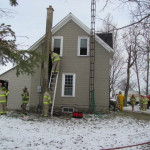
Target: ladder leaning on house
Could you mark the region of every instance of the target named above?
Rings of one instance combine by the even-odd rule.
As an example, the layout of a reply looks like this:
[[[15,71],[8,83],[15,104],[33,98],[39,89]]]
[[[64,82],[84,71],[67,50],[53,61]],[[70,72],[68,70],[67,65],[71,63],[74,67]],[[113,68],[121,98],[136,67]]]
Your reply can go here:
[[[59,73],[60,72],[56,73],[51,72],[49,83],[49,84],[48,88],[51,89],[50,93],[52,102],[51,111],[51,116],[53,116],[53,113],[55,101],[56,92],[58,79]]]

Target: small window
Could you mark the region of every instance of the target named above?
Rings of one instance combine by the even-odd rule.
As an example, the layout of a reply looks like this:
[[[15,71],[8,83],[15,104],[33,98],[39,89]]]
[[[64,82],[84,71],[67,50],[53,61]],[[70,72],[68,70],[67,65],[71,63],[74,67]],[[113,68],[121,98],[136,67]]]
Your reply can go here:
[[[78,56],[89,56],[89,38],[87,37],[78,37]]]
[[[70,97],[74,97],[75,95],[75,74],[63,74],[62,79],[62,96]]]
[[[65,113],[70,113],[74,112],[74,108],[70,107],[62,107],[62,112]]]
[[[54,36],[52,39],[52,49],[53,51],[61,56],[62,56],[63,46],[63,37],[61,36]]]

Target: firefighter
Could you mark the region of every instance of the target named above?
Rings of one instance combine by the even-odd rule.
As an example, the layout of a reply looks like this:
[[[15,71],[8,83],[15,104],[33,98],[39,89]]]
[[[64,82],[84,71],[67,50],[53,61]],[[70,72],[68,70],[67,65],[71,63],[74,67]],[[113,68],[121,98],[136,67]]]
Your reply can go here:
[[[119,110],[122,111],[123,111],[123,102],[125,97],[123,96],[121,91],[120,91],[118,96],[117,97],[118,104],[119,106]]]
[[[5,88],[1,88],[0,93],[0,115],[6,114],[7,113],[6,110],[6,105],[7,107],[6,102],[7,104],[6,99],[6,93],[4,89]]]
[[[143,111],[146,111],[147,110],[148,98],[147,99],[146,94],[143,99]]]
[[[148,100],[147,109],[149,109],[150,105],[150,95],[147,95]]]
[[[27,113],[26,108],[29,101],[29,93],[26,86],[23,88],[23,93],[21,94],[22,96],[22,106],[21,104],[22,111],[22,115],[27,115]]]
[[[48,115],[50,104],[52,104],[51,98],[49,92],[49,91],[47,88],[46,90],[43,97],[43,105],[42,116],[47,117],[48,117]]]
[[[144,97],[145,96],[141,95],[139,103],[140,103],[140,108],[138,109],[143,110],[143,101]]]
[[[8,91],[10,90],[5,88],[6,96],[6,102],[8,97],[8,96],[10,92]]]
[[[2,89],[2,82],[0,82],[0,92]]]
[[[4,106],[4,109],[7,110],[7,107],[6,109],[7,105],[7,99],[9,94],[9,90],[5,87],[3,87],[4,90],[6,94],[6,102]]]
[[[54,51],[51,53],[52,67],[52,73],[58,74],[57,73],[59,72],[60,62],[60,56],[56,53]]]
[[[134,110],[134,106],[136,102],[136,99],[134,95],[132,95],[130,99],[130,102],[132,106],[132,113]]]

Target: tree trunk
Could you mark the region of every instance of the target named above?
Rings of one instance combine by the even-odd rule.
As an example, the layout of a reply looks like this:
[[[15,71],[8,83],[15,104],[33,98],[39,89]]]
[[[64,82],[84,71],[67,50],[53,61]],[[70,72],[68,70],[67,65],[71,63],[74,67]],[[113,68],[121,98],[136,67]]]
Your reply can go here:
[[[125,95],[124,106],[127,106],[128,92],[129,88],[130,76],[130,69],[133,64],[133,61],[131,64],[131,52],[132,54],[131,50],[132,52],[131,46],[129,47],[128,58],[127,71],[127,79],[125,91],[124,97]]]
[[[136,72],[138,85],[139,97],[140,98],[141,93],[140,92],[140,88],[139,75],[137,63],[137,61],[135,61]]]
[[[147,75],[146,88],[146,95],[150,94],[149,93],[149,47],[147,47]]]
[[[128,62],[127,73],[127,81],[125,91],[125,95],[124,93],[125,98],[124,102],[124,106],[127,106],[128,92],[129,88],[130,76],[130,72],[129,63],[131,62]]]

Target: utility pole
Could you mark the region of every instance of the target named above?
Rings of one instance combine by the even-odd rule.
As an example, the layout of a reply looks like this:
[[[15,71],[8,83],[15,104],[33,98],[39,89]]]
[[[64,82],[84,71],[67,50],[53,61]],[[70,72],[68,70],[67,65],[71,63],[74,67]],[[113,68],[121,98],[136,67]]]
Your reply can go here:
[[[94,112],[95,110],[95,98],[94,91],[95,93],[94,88],[94,83],[95,79],[94,81],[95,71],[95,24],[96,8],[96,0],[91,0],[91,26],[90,41],[90,77],[89,81],[90,79],[89,84],[89,104],[90,112]]]

